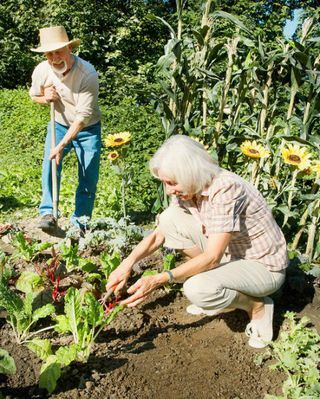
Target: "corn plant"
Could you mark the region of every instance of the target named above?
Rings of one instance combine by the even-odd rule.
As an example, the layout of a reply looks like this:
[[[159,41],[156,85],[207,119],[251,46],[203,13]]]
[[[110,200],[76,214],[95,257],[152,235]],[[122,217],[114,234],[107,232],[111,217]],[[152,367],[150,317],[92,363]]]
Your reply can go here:
[[[164,52],[157,65],[162,92],[155,101],[167,135],[176,134],[187,134],[201,139],[221,165],[236,172],[253,183],[263,194],[292,246],[307,255],[310,261],[317,261],[320,251],[320,235],[317,226],[319,219],[319,183],[320,144],[317,134],[319,125],[318,114],[320,103],[320,83],[319,76],[320,57],[315,49],[320,43],[315,31],[316,17],[308,18],[303,22],[300,39],[290,41],[279,36],[272,45],[253,35],[236,16],[224,12],[212,10],[214,4],[209,0],[204,3],[204,12],[198,28],[180,30],[179,37],[174,28],[166,23],[171,35]],[[235,29],[230,37],[216,38],[215,33],[222,18],[234,24]],[[168,201],[160,185],[154,210],[166,208]],[[183,16],[183,3],[177,2],[178,26],[182,26]],[[252,144],[247,150],[240,147],[245,143]]]

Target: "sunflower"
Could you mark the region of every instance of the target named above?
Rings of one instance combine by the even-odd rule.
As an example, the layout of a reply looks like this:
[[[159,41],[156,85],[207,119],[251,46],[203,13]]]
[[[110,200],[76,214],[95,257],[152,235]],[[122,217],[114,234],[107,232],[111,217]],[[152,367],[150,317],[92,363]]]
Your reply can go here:
[[[109,134],[105,140],[105,143],[106,147],[116,147],[125,144],[131,140],[131,134],[128,132],[121,132],[119,133],[113,134]]]
[[[306,147],[300,147],[299,145],[295,144],[294,145],[290,144],[289,144],[287,148],[283,148],[281,152],[282,156],[283,159],[285,163],[295,166],[300,170],[304,170],[310,167],[310,162],[309,157],[310,159],[311,155]]]
[[[315,162],[314,160],[311,166],[311,170],[316,173],[318,179],[319,177],[320,179],[320,162],[319,160],[315,160]]]
[[[250,141],[246,140],[241,144],[240,149],[244,155],[245,155],[249,157],[258,159],[259,158],[265,158],[269,156],[270,152],[264,147],[260,144],[259,144],[255,141]]]
[[[119,157],[119,153],[117,151],[113,151],[109,153],[107,157],[110,161],[114,161],[115,160]]]

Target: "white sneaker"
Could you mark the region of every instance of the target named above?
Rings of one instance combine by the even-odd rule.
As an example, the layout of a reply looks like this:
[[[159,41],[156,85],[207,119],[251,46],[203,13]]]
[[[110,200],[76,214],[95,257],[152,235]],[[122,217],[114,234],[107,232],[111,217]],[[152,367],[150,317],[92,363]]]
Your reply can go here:
[[[199,315],[203,314],[213,316],[230,311],[232,311],[235,309],[220,309],[210,310],[208,309],[206,310],[193,304],[190,304],[186,309],[187,313],[194,315]]]
[[[251,347],[256,348],[262,348],[266,347],[273,337],[273,319],[274,305],[273,300],[269,297],[264,297],[264,316],[260,319],[252,320],[247,326],[245,332],[249,339],[248,343]]]
[[[192,304],[188,306],[187,307],[186,309],[187,313],[194,315],[199,315],[204,314],[204,313],[203,309],[193,304]]]

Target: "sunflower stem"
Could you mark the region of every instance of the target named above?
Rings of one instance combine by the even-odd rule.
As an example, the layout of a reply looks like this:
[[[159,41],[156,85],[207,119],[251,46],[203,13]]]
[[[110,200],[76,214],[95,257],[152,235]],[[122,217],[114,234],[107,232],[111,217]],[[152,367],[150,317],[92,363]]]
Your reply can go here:
[[[120,186],[121,193],[122,211],[124,219],[126,220],[127,215],[126,212],[125,193],[125,186],[126,182],[124,177],[122,175],[121,184],[121,188]]]
[[[288,212],[290,212],[292,206],[292,202],[294,194],[294,190],[298,173],[299,173],[299,169],[295,169],[295,171],[293,172],[291,184],[290,191],[288,197]],[[287,222],[289,217],[287,213],[284,218],[284,220],[282,226],[283,227],[285,226]]]
[[[254,184],[257,188],[257,176],[259,168],[259,165],[257,160],[254,160],[252,166],[252,171],[251,180],[252,184]]]

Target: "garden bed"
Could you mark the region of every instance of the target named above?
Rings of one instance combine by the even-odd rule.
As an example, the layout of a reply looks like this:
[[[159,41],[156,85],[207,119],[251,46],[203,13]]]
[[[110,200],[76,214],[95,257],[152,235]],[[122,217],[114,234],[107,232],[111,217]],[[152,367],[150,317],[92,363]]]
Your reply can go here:
[[[28,398],[32,399],[49,397],[58,399],[87,398],[140,398],[221,398],[262,399],[266,393],[280,394],[284,377],[281,373],[269,370],[270,363],[266,362],[259,366],[254,362],[259,351],[249,348],[244,331],[248,318],[244,312],[236,311],[216,317],[190,316],[185,311],[187,301],[180,292],[167,292],[162,289],[156,292],[141,307],[134,309],[126,309],[119,314],[99,337],[87,364],[74,363],[65,369],[54,394],[48,395],[37,387],[41,360],[25,347],[16,344],[8,325],[1,318],[0,346],[8,351],[16,361],[17,372],[14,376],[2,377],[0,388],[6,398]],[[317,287],[312,298],[307,295],[297,296],[295,302],[291,292],[284,294],[275,311],[275,334],[283,325],[283,312],[288,309],[299,311],[309,317],[319,330],[320,323],[319,316],[319,291]],[[50,333],[57,345],[61,344],[58,333]],[[311,302],[306,306],[306,301]]]

